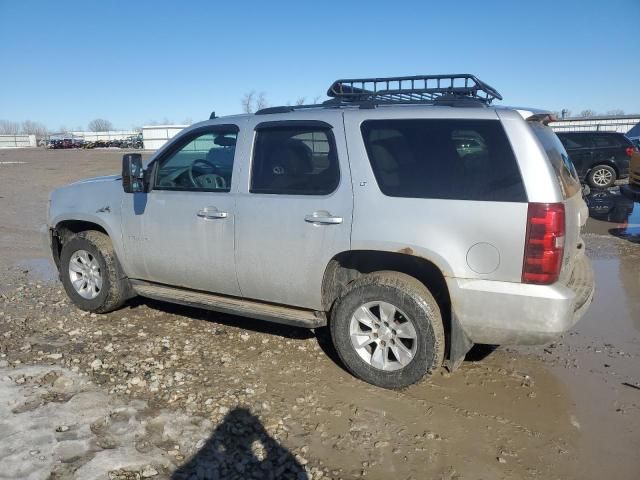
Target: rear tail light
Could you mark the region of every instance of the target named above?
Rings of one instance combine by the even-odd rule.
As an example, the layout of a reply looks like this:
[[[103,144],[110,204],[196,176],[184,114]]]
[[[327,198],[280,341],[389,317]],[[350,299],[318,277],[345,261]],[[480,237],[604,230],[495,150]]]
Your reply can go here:
[[[625,151],[627,156],[632,157],[634,154],[635,148],[633,147],[627,147]]]
[[[534,284],[550,284],[556,282],[560,273],[564,251],[565,231],[565,211],[563,203],[529,203],[528,208],[527,228],[522,275],[522,282]]]

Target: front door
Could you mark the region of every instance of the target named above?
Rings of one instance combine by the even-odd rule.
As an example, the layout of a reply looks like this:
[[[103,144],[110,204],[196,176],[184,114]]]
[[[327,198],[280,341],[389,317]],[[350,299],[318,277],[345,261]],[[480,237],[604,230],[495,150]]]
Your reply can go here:
[[[267,121],[255,125],[252,159],[249,177],[243,176],[243,182],[248,191],[240,191],[237,196],[236,259],[239,283],[244,297],[314,309],[322,309],[321,290],[324,271],[332,257],[350,249],[350,240],[353,200],[341,114],[334,113],[324,121]]]
[[[133,277],[153,282],[230,295],[240,295],[235,269],[234,254],[235,202],[231,189],[237,127],[227,125],[223,127],[203,127],[180,137],[174,146],[156,160],[152,190],[147,194],[137,194],[124,200],[131,203],[131,212],[123,229],[127,233],[139,231],[138,235],[129,235],[125,242],[128,260],[133,266]]]

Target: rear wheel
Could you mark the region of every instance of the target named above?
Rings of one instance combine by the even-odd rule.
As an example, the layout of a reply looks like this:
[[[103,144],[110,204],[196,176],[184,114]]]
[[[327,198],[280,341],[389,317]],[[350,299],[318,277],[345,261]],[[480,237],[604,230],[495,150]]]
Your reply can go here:
[[[606,188],[610,187],[614,185],[617,178],[616,172],[614,168],[608,165],[598,165],[593,167],[589,173],[587,179],[590,185],[595,188]]]
[[[66,292],[69,297],[76,306],[82,310],[100,313],[105,313],[116,309],[123,305],[128,297],[128,283],[123,274],[108,236],[100,232],[94,231],[85,231],[75,235],[62,245],[60,261],[60,276]]]
[[[415,278],[398,272],[376,272],[362,277],[352,283],[338,301],[331,319],[331,335],[338,354],[349,371],[362,380],[386,388],[402,388],[417,382],[426,375],[434,372],[442,365],[444,354],[444,333],[440,311],[437,303],[427,288]]]

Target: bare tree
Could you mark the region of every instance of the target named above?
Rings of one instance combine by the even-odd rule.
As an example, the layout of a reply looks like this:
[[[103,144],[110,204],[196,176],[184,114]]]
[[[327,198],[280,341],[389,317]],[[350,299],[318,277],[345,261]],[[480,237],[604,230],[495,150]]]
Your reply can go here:
[[[255,91],[251,91],[249,92],[244,94],[244,95],[241,100],[242,108],[243,112],[246,113],[253,113],[254,109],[254,103]]]
[[[257,99],[256,98],[255,106],[255,110],[257,111],[264,108],[267,108],[269,105],[266,99],[266,95],[265,92],[260,92]]]
[[[307,100],[307,96],[304,96],[297,98],[294,103],[295,106],[300,106],[306,104]],[[319,95],[317,95],[312,98],[311,104],[314,105],[319,104],[322,97]],[[291,107],[291,101],[287,101],[286,105]]]
[[[98,118],[91,121],[88,125],[88,129],[93,132],[98,132],[109,131],[113,130],[113,126],[111,122],[104,119]]]
[[[41,138],[47,136],[48,132],[47,128],[42,124],[38,122],[28,120],[24,122],[23,121],[21,129],[21,133],[30,135],[32,134],[36,136],[37,138]]]
[[[57,133],[65,134],[69,133],[69,129],[65,125],[61,125],[59,128]]]
[[[606,115],[623,115],[625,114],[624,110],[620,109],[611,109],[606,112]]]
[[[582,117],[586,118],[595,116],[596,114],[596,112],[594,110],[590,109],[585,109],[580,112],[579,116]]]
[[[6,120],[0,120],[0,134],[15,135],[19,133],[20,129],[20,123]]]
[[[253,89],[251,92],[245,93],[241,100],[242,109],[244,113],[252,113],[261,109],[265,108],[269,106],[266,96],[265,92],[256,93]]]

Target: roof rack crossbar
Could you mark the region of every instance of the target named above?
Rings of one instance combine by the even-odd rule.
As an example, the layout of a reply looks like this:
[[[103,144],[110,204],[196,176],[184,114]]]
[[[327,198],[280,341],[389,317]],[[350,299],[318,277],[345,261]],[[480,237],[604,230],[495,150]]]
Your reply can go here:
[[[501,100],[502,96],[492,87],[470,74],[448,74],[446,75],[431,75],[377,78],[341,79],[334,82],[328,90],[327,95],[342,102],[349,103],[367,102],[376,104],[381,103],[435,103],[440,98],[445,97],[450,98],[473,99],[488,105],[495,99]]]

